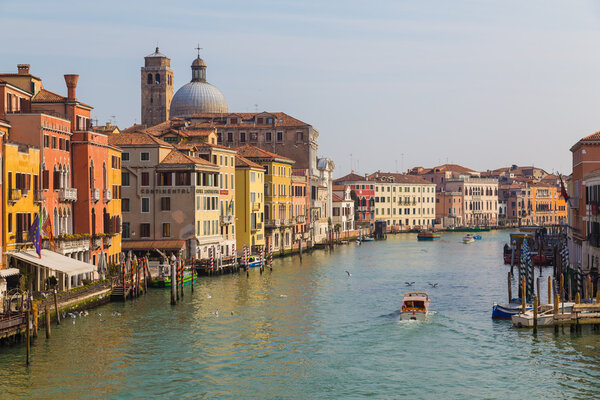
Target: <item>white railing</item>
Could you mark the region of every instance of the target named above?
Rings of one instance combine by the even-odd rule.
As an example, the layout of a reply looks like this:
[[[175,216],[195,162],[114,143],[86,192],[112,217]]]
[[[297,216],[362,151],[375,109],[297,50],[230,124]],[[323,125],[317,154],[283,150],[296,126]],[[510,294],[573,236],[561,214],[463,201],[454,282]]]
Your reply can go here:
[[[76,201],[77,199],[77,189],[75,188],[61,188],[59,191],[59,201],[64,202],[72,201]]]
[[[104,201],[106,202],[110,202],[112,199],[112,193],[110,189],[105,189],[104,192]]]
[[[100,190],[98,189],[91,189],[91,200],[95,202],[96,202],[100,200]]]

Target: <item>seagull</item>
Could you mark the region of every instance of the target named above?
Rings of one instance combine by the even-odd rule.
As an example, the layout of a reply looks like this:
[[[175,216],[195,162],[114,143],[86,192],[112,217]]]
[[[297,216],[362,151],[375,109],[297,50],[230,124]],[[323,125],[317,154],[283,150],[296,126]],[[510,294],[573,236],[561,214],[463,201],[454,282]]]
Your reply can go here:
[[[219,314],[218,309],[214,312],[213,313],[214,315],[218,317]]]
[[[234,311],[231,311],[231,315],[234,315]]]
[[[207,294],[206,297],[207,299],[211,299],[213,297],[209,294]]]
[[[348,271],[346,269],[345,273],[346,272],[349,278],[350,277],[353,275]]]
[[[404,283],[408,286],[412,286],[415,282],[414,281],[412,282],[406,282]]]
[[[438,284],[439,283],[433,283],[433,284],[428,282],[429,285],[434,288],[437,288]]]
[[[281,295],[279,297],[283,298],[287,298],[287,295],[283,294],[279,294]]]

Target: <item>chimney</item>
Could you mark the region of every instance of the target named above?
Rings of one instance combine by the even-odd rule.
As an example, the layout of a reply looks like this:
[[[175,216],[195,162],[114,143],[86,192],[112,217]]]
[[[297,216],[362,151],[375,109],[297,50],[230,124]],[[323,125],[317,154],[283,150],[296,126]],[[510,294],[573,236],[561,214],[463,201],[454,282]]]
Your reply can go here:
[[[68,91],[67,101],[75,101],[76,99],[76,89],[78,81],[79,75],[75,74],[65,74],[64,77]]]
[[[19,75],[26,75],[30,74],[30,64],[18,64],[17,66]]]

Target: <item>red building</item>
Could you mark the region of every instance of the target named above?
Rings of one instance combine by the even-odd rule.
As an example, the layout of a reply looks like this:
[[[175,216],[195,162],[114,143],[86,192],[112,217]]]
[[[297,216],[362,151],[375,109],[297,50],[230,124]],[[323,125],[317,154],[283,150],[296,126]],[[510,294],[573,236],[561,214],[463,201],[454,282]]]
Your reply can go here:
[[[374,182],[368,180],[368,177],[363,177],[353,173],[351,173],[343,177],[334,180],[334,185],[346,185],[350,186],[352,198],[355,200],[355,224],[356,228],[370,228],[374,227],[375,215],[375,203],[374,198],[375,194],[374,187]]]

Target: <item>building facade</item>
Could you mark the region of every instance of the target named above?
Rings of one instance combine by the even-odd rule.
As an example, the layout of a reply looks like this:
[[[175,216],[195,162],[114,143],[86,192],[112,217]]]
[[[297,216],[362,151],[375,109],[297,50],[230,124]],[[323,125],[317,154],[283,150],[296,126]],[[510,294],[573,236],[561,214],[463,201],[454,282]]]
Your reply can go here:
[[[236,228],[236,249],[241,255],[244,246],[248,246],[255,255],[259,251],[259,247],[265,245],[264,211],[264,203],[265,199],[264,194],[265,183],[264,178],[264,167],[245,158],[239,155],[235,155],[235,168],[236,206],[235,210]]]
[[[172,99],[174,95],[173,82],[173,72],[170,66],[170,59],[161,53],[157,46],[155,52],[145,57],[145,64],[141,69],[141,123],[146,126],[152,126],[168,120],[170,116],[170,107]]]
[[[332,220],[334,231],[342,238],[347,238],[349,233],[355,229],[354,222],[354,202],[352,198],[350,186],[346,185],[334,185],[332,188],[333,192],[332,205],[333,203]]]

